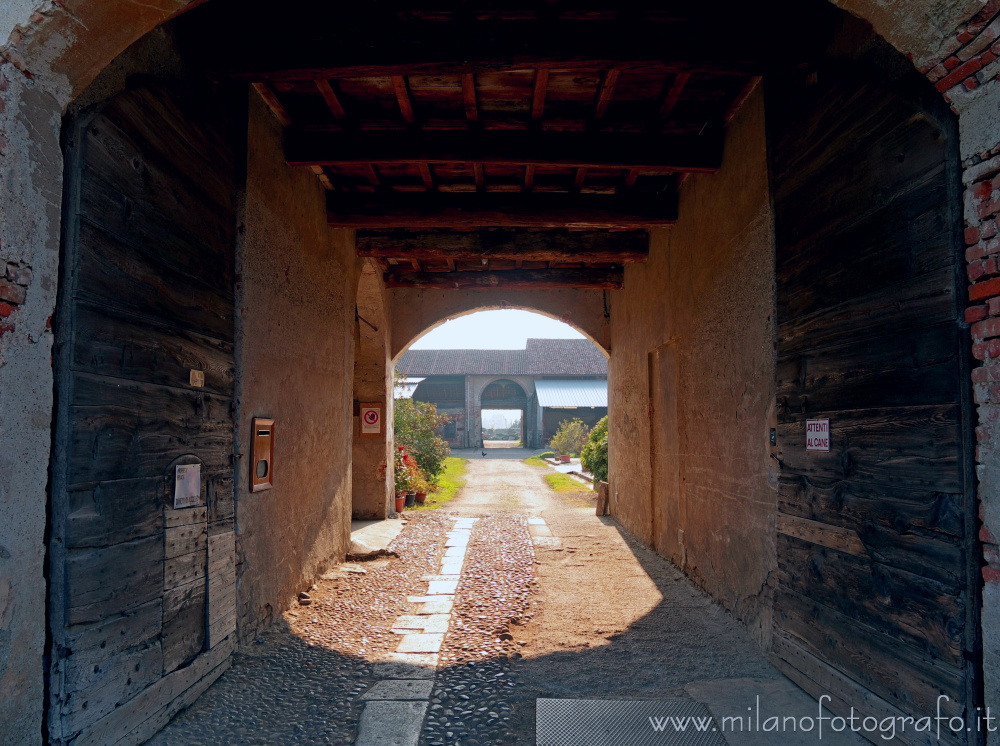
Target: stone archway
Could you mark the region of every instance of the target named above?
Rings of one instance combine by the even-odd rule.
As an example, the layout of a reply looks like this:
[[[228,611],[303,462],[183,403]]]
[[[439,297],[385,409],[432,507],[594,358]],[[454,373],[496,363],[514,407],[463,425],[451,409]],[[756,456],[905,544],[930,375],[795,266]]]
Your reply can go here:
[[[112,0],[82,0],[60,3],[15,0],[0,13],[0,38],[7,38],[0,75],[0,165],[13,198],[0,203],[3,260],[15,266],[13,286],[6,287],[0,327],[0,353],[2,357],[0,419],[18,426],[5,427],[2,435],[4,504],[0,524],[10,528],[1,535],[5,553],[12,556],[0,579],[0,589],[7,588],[0,611],[18,661],[9,664],[2,683],[19,682],[16,696],[7,697],[0,715],[16,739],[36,740],[41,719],[43,631],[36,622],[45,616],[44,578],[45,486],[48,466],[52,404],[51,335],[48,329],[57,287],[62,165],[59,143],[61,115],[68,103],[129,44],[191,4],[178,0],[149,4]],[[1000,168],[1000,140],[995,117],[998,97],[991,35],[997,7],[972,0],[911,3],[894,8],[873,0],[844,1],[837,4],[872,23],[896,48],[911,58],[961,114],[963,162],[969,207],[967,219],[972,307],[967,316],[977,343],[976,356],[985,363],[972,376],[984,387],[997,378],[990,317],[1000,287],[991,258],[995,248],[996,187],[991,182]],[[995,567],[995,537],[1000,529],[1000,505],[996,504],[996,470],[1000,457],[988,430],[997,406],[983,392],[980,397],[979,459],[984,522],[983,536],[989,547],[986,595],[994,607],[1000,573]],[[987,656],[996,656],[995,637],[991,629]]]

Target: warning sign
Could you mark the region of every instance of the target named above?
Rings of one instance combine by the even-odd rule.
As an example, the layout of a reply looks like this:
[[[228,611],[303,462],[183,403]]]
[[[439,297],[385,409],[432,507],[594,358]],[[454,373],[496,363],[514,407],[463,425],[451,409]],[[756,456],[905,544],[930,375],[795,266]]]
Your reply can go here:
[[[830,428],[829,419],[817,419],[815,420],[807,420],[806,425],[806,447],[807,451],[813,451],[830,452]]]
[[[380,404],[362,404],[360,407],[360,433],[361,437],[376,437],[382,434],[382,408]]]

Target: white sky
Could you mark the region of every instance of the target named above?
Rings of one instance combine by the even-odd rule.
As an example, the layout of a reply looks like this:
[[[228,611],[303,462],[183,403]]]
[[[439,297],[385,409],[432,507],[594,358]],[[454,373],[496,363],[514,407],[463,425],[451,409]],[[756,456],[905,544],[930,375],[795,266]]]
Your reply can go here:
[[[501,310],[483,311],[454,319],[434,329],[413,344],[410,349],[524,349],[527,338],[557,338],[580,339],[585,337],[568,325],[542,315],[526,311],[509,309]]]

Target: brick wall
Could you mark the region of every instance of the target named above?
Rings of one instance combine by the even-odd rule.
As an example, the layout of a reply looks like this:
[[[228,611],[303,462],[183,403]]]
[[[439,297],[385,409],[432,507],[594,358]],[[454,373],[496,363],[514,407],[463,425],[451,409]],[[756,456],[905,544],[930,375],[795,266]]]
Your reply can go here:
[[[0,256],[0,315],[0,341],[4,335],[14,332],[18,308],[24,305],[29,284],[32,276],[31,267],[24,262],[6,261]],[[0,353],[0,367],[4,364],[3,357]]]
[[[925,65],[923,71],[949,102],[959,104],[968,99],[971,92],[992,80],[1000,77],[1000,0],[989,0],[978,14],[965,24],[944,44],[941,51],[945,56]]]

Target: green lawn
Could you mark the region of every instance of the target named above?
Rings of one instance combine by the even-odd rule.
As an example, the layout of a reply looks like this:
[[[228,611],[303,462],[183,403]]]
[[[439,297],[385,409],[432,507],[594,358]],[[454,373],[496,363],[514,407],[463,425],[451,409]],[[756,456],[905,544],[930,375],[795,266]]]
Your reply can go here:
[[[467,468],[466,460],[455,457],[447,457],[444,463],[444,469],[440,476],[436,491],[429,493],[426,502],[423,506],[417,505],[409,509],[437,509],[443,504],[455,497],[457,493],[466,483],[464,476]]]
[[[570,476],[566,474],[558,473],[552,473],[544,476],[546,481],[553,490],[558,493],[586,493],[594,491],[589,486],[584,484]]]
[[[533,456],[525,460],[525,463],[532,466],[539,467],[543,467],[547,468],[548,466],[544,460],[539,456]]]

